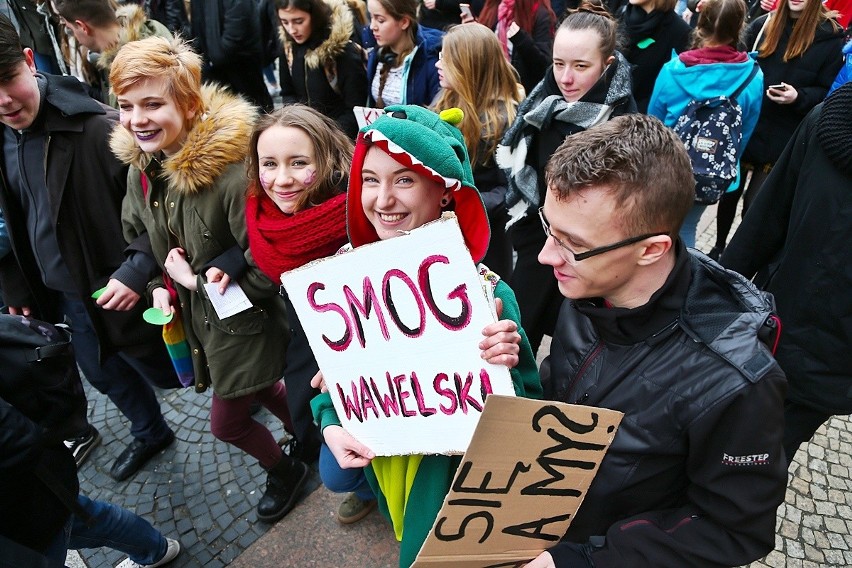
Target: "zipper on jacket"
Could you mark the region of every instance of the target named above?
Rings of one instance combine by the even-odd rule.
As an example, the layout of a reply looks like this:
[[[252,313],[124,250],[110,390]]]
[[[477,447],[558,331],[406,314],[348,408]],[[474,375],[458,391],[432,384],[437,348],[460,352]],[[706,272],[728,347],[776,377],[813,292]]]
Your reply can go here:
[[[305,92],[307,97],[307,105],[312,107],[311,100],[311,95],[308,86],[308,68],[306,58],[303,58],[303,76],[305,88]]]
[[[600,340],[596,340],[595,346],[582,362],[577,372],[569,384],[568,389],[566,394],[571,395],[574,388],[579,381],[603,349],[603,344]],[[589,395],[586,393],[575,402],[578,403],[587,399]]]

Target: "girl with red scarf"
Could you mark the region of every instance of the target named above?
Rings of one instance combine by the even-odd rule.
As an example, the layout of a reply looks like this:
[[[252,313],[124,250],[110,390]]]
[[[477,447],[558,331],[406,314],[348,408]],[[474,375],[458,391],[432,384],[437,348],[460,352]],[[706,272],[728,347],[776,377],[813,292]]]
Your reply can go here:
[[[294,104],[286,106],[259,120],[251,136],[247,168],[249,181],[246,209],[246,218],[250,250],[258,267],[274,282],[280,282],[280,274],[317,259],[331,255],[347,242],[345,209],[347,177],[354,146],[333,120],[305,105]],[[319,369],[294,310],[286,296],[291,337],[287,350],[284,380],[296,439],[290,453],[309,463],[316,459],[321,442],[319,432],[313,422],[309,402],[317,392],[310,387],[310,380]]]

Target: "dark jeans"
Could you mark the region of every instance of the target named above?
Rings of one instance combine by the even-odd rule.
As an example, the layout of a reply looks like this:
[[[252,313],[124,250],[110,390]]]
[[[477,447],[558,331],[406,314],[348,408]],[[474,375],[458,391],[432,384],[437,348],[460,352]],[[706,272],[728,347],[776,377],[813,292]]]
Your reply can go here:
[[[783,445],[788,464],[792,461],[801,444],[810,441],[814,434],[833,414],[788,400],[785,400],[784,415],[785,422],[783,440]]]
[[[67,549],[73,550],[106,547],[126,553],[134,561],[142,565],[152,564],[162,559],[167,550],[167,542],[163,535],[146,520],[128,510],[108,502],[90,499],[82,495],[78,495],[78,502],[82,509],[94,518],[94,523],[90,526],[73,514],[62,533],[45,552],[50,567],[63,567]]]
[[[167,438],[171,430],[163,418],[158,401],[151,385],[163,384],[163,377],[169,377],[170,383],[175,372],[165,349],[157,350],[151,356],[141,357],[130,356],[120,352],[100,362],[100,347],[95,330],[82,301],[65,296],[62,300],[61,310],[70,321],[73,345],[77,362],[84,376],[93,387],[109,398],[130,422],[130,430],[133,437],[147,444],[155,444]]]

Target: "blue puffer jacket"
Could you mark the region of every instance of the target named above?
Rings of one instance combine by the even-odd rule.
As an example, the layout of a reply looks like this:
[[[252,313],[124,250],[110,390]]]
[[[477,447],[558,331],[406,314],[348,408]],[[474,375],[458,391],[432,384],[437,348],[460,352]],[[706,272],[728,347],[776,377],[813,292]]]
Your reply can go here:
[[[844,64],[838,73],[837,77],[836,77],[828,94],[829,95],[841,86],[852,79],[852,39],[844,47],[843,51],[844,57]]]
[[[659,118],[666,125],[672,128],[683,113],[691,100],[704,100],[722,95],[731,95],[750,74],[755,63],[752,57],[741,63],[720,62],[688,66],[673,52],[673,57],[662,69],[656,81],[648,109],[648,114]],[[763,73],[759,70],[738,98],[743,114],[743,128],[740,156],[747,145],[759,118],[763,94]],[[735,191],[739,186],[739,173],[737,178],[727,191]]]
[[[435,67],[440,52],[443,35],[442,31],[422,26],[418,26],[416,39],[417,49],[413,56],[407,59],[403,72],[403,77],[406,87],[401,104],[411,104],[423,106],[428,106],[435,97],[440,88],[437,71]],[[375,48],[370,53],[367,65],[368,85],[372,85],[377,70],[379,59],[379,48]],[[376,102],[372,95],[372,88],[369,90],[367,107],[376,107]],[[369,42],[375,42],[370,31]]]

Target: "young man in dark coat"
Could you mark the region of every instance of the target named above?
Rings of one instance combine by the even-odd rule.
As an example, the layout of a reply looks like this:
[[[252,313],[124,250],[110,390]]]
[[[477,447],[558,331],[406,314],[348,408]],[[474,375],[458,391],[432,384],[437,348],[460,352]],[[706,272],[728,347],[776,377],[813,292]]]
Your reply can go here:
[[[151,384],[177,386],[177,378],[157,327],[146,324],[141,317],[145,302],[138,302],[155,267],[146,238],[127,247],[122,235],[120,213],[126,186],[126,170],[109,149],[109,135],[115,123],[115,113],[86,95],[77,79],[39,74],[34,67],[32,50],[22,48],[10,20],[0,15],[0,120],[4,151],[0,166],[0,208],[4,213],[13,253],[0,260],[0,281],[9,313],[32,314],[49,321],[70,320],[77,360],[87,380],[102,393],[106,394],[129,420],[133,441],[114,462],[110,474],[119,481],[127,478],[175,439],[164,419]],[[99,440],[99,434],[93,428],[68,443],[80,463]],[[90,295],[106,285],[106,290],[95,303]]]
[[[726,271],[703,255],[688,251],[676,235],[694,200],[694,182],[689,159],[679,138],[655,118],[637,114],[619,117],[567,138],[548,163],[546,175],[548,190],[540,214],[548,237],[538,259],[552,268],[561,293],[569,300],[562,305],[548,361],[550,397],[565,402],[614,409],[624,413],[624,419],[563,541],[528,564],[528,568],[738,566],[756,560],[773,549],[776,509],[784,499],[787,476],[781,441],[784,375],[760,338],[771,314],[771,300],[736,273]]]
[[[852,363],[849,353],[852,330],[850,285],[852,277],[849,249],[852,238],[852,84],[846,84],[808,114],[781,155],[721,259],[723,265],[748,277],[774,296],[783,326],[776,357],[791,384],[785,403],[784,447],[788,460],[792,460],[799,446],[810,439],[818,428],[832,416],[852,413]]]

